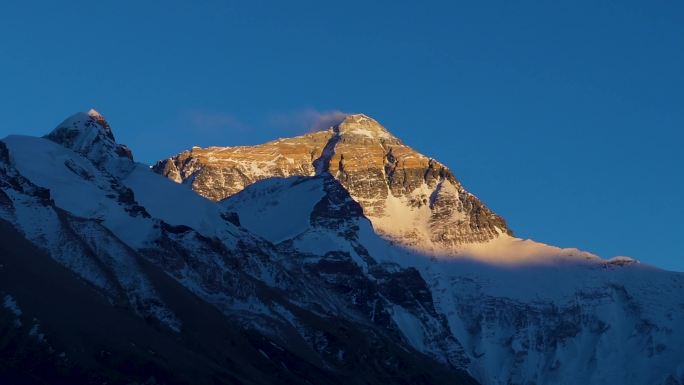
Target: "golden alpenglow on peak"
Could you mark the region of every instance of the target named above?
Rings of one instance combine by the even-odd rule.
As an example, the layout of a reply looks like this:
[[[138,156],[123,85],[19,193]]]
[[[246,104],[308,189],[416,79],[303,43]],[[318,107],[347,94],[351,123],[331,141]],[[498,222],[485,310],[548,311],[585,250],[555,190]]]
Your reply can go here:
[[[374,119],[364,114],[352,114],[349,115],[333,129],[342,136],[359,136],[371,139],[384,140],[393,140],[399,142],[387,129]]]
[[[291,138],[280,139],[257,146],[217,147],[187,151],[153,165],[153,170],[179,183],[186,183],[199,194],[216,201],[232,196],[251,184],[269,177],[310,176],[328,173],[337,180],[361,206],[365,215],[372,223],[374,230],[385,237],[403,245],[423,251],[442,254],[456,254],[464,245],[486,242],[503,235],[508,237],[511,233],[503,219],[491,211],[475,196],[467,192],[447,167],[405,145],[377,121],[363,114],[353,114],[329,129]]]

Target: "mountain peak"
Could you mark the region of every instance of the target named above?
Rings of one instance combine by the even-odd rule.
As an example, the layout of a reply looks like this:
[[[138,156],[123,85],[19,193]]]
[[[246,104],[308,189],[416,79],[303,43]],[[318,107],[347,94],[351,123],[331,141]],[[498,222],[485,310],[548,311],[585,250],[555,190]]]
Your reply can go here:
[[[458,252],[464,244],[483,243],[503,235],[512,235],[503,218],[495,214],[473,195],[468,193],[448,168],[434,159],[421,154],[404,144],[377,121],[364,114],[350,114],[330,129],[292,138],[281,139],[256,146],[216,147],[200,151],[187,151],[157,163],[153,170],[179,183],[186,183],[200,194],[210,199],[221,200],[237,193],[256,181],[272,177],[307,176],[329,174],[339,182],[363,209],[364,214],[371,222],[376,232],[405,246],[423,251],[445,254]]]
[[[113,140],[113,135],[109,124],[106,120],[103,115],[93,108],[91,108],[87,113],[88,116],[94,120],[104,129],[111,135]]]
[[[91,109],[87,112],[80,112],[72,115],[59,124],[55,129],[44,137],[85,156],[95,163],[99,165],[110,159],[128,158],[129,160],[133,160],[131,150],[126,146],[121,144],[117,144],[109,123],[105,120],[104,116],[94,109]]]
[[[61,138],[60,144],[69,144],[70,139],[75,140],[80,137],[81,139],[85,136],[96,136],[101,135],[109,141],[116,142],[110,126],[102,115],[94,109],[91,109],[87,112],[78,112],[70,116],[60,123],[47,137],[53,139],[58,133],[69,133],[70,138]]]
[[[365,121],[372,122],[375,124],[379,124],[378,122],[369,116],[365,114],[361,113],[356,113],[354,114],[350,114],[345,117],[342,122],[361,122]]]
[[[334,130],[342,136],[355,136],[366,137],[372,139],[383,139],[387,140],[392,139],[397,140],[387,129],[374,119],[364,114],[359,113],[357,114],[349,114],[344,120],[334,127]]]

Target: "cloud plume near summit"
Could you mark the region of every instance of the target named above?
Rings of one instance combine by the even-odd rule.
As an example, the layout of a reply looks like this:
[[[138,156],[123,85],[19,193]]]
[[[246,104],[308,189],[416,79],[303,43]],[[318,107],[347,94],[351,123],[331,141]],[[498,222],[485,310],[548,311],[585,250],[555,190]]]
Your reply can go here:
[[[272,115],[269,122],[272,126],[283,129],[288,131],[301,133],[304,132],[311,132],[323,130],[340,123],[349,113],[338,110],[324,110],[322,111],[311,108],[285,113],[280,113]]]

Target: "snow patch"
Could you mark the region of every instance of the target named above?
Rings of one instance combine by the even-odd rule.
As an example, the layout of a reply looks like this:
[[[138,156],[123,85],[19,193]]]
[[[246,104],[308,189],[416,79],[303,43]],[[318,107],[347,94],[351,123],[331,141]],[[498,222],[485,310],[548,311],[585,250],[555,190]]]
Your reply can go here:
[[[391,308],[393,309],[392,318],[394,322],[406,339],[415,349],[421,352],[426,352],[425,339],[425,335],[421,321],[408,311],[400,306],[396,305]]]
[[[6,294],[3,299],[3,306],[11,312],[14,316],[18,318],[22,315],[22,311],[21,310],[17,304],[16,300],[10,295]],[[19,325],[21,324],[19,320]]]
[[[223,206],[229,211],[233,211],[238,213],[242,227],[274,243],[293,238],[310,228],[310,216],[314,207],[325,195],[322,179],[296,178],[275,178],[267,179],[251,185],[241,192],[222,202]]]

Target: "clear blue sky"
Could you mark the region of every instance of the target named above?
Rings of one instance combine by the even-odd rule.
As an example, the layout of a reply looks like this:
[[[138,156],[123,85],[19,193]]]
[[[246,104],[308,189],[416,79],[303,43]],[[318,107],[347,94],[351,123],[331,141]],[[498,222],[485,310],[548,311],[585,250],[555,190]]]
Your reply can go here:
[[[43,135],[71,113],[95,107],[108,118],[119,141],[130,145],[137,160],[149,163],[192,146],[252,144],[305,131],[316,114],[330,111],[363,112],[376,118],[409,145],[448,164],[467,187],[507,220],[518,236],[567,247],[574,246],[605,256],[628,255],[668,269],[684,270],[684,1],[451,1],[424,3],[412,1],[53,1],[7,0],[0,2],[0,138],[12,133]]]

